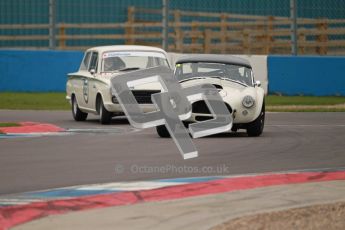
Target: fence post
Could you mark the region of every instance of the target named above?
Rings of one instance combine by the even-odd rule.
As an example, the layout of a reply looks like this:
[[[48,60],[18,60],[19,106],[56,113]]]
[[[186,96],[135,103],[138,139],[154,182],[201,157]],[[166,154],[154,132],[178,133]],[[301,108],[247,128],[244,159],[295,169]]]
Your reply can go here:
[[[163,4],[162,13],[162,46],[165,51],[168,51],[169,43],[169,7],[169,0],[162,0],[162,6]]]
[[[266,52],[266,48],[267,44],[265,44],[267,39],[267,35],[266,34],[264,21],[262,21],[263,23],[256,26],[256,32],[258,32],[259,33],[255,36],[254,37],[257,44],[262,44],[262,46],[258,49],[255,47],[254,51],[255,50],[257,50],[256,52],[258,52],[260,54],[264,54]],[[249,46],[249,41],[248,44]]]
[[[192,34],[191,32],[192,44],[191,42],[192,48],[192,53],[196,53],[197,51],[197,50],[196,46],[198,41],[198,37],[197,35],[198,29],[197,22],[193,21],[191,22],[191,26]]]
[[[227,43],[227,15],[223,13],[221,15],[221,20],[220,24],[221,28],[221,53],[226,53]]]
[[[133,37],[135,30],[133,26],[133,24],[135,21],[135,7],[131,6],[127,8],[127,25],[125,31],[126,35],[126,39],[125,43],[128,45],[131,45],[135,43],[135,41]]]
[[[56,1],[54,0],[49,0],[49,49],[50,49],[54,50],[56,47],[56,38],[55,34],[56,24]]]
[[[183,37],[181,27],[180,20],[181,22],[181,12],[179,10],[175,10],[174,12],[174,16],[175,36],[175,45],[176,51],[181,52],[183,52]]]
[[[210,53],[211,37],[212,30],[208,29],[207,28],[204,32],[204,53]]]
[[[298,48],[297,41],[297,0],[290,0],[290,10],[291,28],[291,54],[293,55],[297,55],[297,46]]]
[[[59,48],[61,49],[65,49],[66,47],[65,29],[65,28],[64,24],[60,24],[59,27],[60,27],[59,30]]]
[[[248,29],[243,29],[243,40],[242,45],[243,53],[246,54],[250,54],[250,50],[249,43],[250,45],[249,38],[249,33]]]
[[[273,21],[275,20],[274,16],[269,16],[268,19],[268,36],[266,38],[266,43],[267,41],[266,47],[265,54],[269,54],[271,51],[271,44],[274,40],[273,39],[272,32],[273,34],[274,26]]]
[[[319,23],[316,25],[318,29],[321,33],[318,35],[316,40],[320,43],[320,46],[316,47],[316,52],[321,55],[326,55],[327,53],[327,43],[328,39],[327,30],[328,26],[327,22],[323,21],[320,23]]]
[[[299,47],[298,47],[300,55],[301,54],[305,54],[305,46],[302,44],[306,41],[306,37],[304,33],[305,32],[300,32],[298,35]]]

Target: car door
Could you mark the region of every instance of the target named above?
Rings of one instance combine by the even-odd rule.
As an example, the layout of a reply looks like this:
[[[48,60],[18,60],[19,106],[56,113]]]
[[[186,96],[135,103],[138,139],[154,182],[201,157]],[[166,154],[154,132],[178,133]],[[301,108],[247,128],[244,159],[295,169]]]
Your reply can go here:
[[[73,86],[74,84],[74,89],[79,108],[85,109],[86,107],[86,103],[84,97],[84,85],[89,74],[88,67],[89,67],[92,51],[91,53],[90,51],[86,53],[84,57],[77,75],[74,75],[74,80]]]
[[[87,99],[87,105],[90,110],[96,111],[96,101],[97,89],[96,84],[97,78],[96,80],[99,71],[98,64],[99,60],[99,56],[98,52],[93,52],[91,56],[91,58],[89,68],[89,75],[87,81],[86,83],[85,81],[85,94],[84,94]]]
[[[97,65],[98,53],[94,51],[90,52],[90,59],[87,68],[80,77],[80,83],[78,83],[79,87],[78,86],[79,89],[77,93],[77,98],[79,107],[85,110],[90,111],[94,111],[94,107],[92,101],[90,101],[90,82],[94,77],[93,75],[97,69]]]

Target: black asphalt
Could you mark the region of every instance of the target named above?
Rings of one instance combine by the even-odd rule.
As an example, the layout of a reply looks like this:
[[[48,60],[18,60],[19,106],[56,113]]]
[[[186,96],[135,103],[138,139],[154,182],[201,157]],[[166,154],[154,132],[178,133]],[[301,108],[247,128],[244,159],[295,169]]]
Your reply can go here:
[[[224,174],[241,174],[291,170],[345,167],[345,113],[267,113],[264,134],[260,137],[247,137],[245,133],[225,134],[197,139],[194,142],[199,152],[199,157],[187,160],[183,160],[172,140],[159,138],[154,129],[133,130],[125,119],[114,119],[111,125],[103,126],[98,123],[97,117],[93,116],[85,122],[74,122],[69,111],[10,111],[0,110],[0,122],[15,121],[27,121],[48,122],[69,129],[89,129],[83,132],[66,133],[66,135],[7,139],[0,139],[0,194],[7,194],[61,187],[76,185],[123,181],[144,180],[164,178],[206,176]],[[205,165],[207,170],[198,173]]]

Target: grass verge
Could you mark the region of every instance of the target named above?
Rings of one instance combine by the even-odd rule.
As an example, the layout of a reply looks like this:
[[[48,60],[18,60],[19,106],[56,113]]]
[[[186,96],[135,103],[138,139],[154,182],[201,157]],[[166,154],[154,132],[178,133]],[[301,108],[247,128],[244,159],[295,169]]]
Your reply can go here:
[[[345,97],[337,96],[324,96],[320,97],[312,96],[284,96],[270,95],[266,97],[266,105],[272,106],[279,105],[315,105],[319,106],[324,105],[330,105],[345,104]]]
[[[345,97],[335,96],[320,97],[310,96],[282,96],[270,95],[266,97],[267,111],[284,112],[329,112],[340,111],[345,112]],[[0,93],[0,109],[35,110],[70,110],[70,105],[65,98],[66,93]]]
[[[22,126],[18,123],[8,122],[1,122],[0,124],[0,128],[11,127],[15,127]],[[0,134],[6,134],[1,130],[0,130]]]
[[[345,112],[345,108],[341,107],[337,108],[331,108],[320,106],[319,106],[312,108],[294,107],[284,107],[268,106],[267,108],[266,106],[266,111],[273,112]]]
[[[67,110],[71,108],[68,102],[65,98],[66,94],[64,93],[14,93],[0,93],[0,109],[28,110]]]
[[[3,127],[16,127],[21,126],[21,125],[17,123],[7,122],[5,123],[0,123],[0,128]]]

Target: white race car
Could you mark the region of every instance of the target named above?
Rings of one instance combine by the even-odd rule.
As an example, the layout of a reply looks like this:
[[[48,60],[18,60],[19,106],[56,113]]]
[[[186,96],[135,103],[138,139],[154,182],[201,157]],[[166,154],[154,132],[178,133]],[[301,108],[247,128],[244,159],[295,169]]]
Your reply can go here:
[[[118,114],[123,114],[122,108],[119,104],[112,90],[111,83],[111,78],[129,71],[139,70],[159,66],[165,66],[170,67],[166,52],[159,48],[144,46],[137,46],[124,45],[120,46],[109,46],[95,47],[87,50],[82,61],[78,72],[68,74],[68,78],[66,86],[67,100],[69,100],[72,106],[72,112],[73,116],[76,121],[85,121],[89,113],[99,114],[101,124],[107,124],[111,122],[111,118]],[[133,94],[140,105],[142,110],[146,112],[154,110],[155,108],[151,100],[151,94],[161,92],[160,88],[144,87],[132,90]]]
[[[254,80],[254,75],[250,64],[247,60],[237,57],[221,55],[212,55],[202,54],[200,55],[190,55],[180,58],[176,63],[176,67],[174,75],[180,83],[183,88],[206,83],[212,84],[218,89],[220,94],[230,113],[233,117],[233,122],[232,131],[236,131],[239,129],[246,129],[248,136],[258,136],[262,134],[264,128],[265,114],[265,95],[260,82]],[[192,115],[188,121],[193,122],[208,120],[213,118],[205,102],[201,101],[192,101]],[[168,137],[170,136],[164,125],[157,127],[157,133],[162,137]]]

